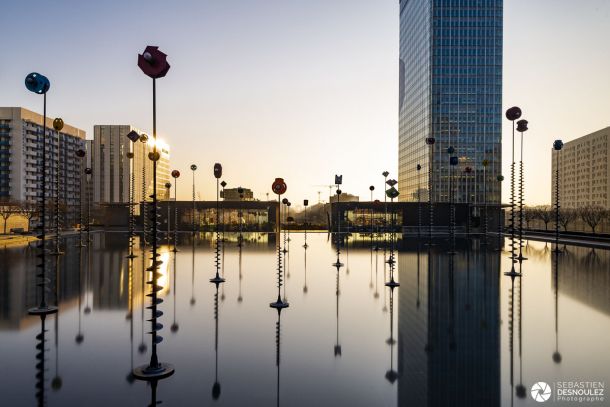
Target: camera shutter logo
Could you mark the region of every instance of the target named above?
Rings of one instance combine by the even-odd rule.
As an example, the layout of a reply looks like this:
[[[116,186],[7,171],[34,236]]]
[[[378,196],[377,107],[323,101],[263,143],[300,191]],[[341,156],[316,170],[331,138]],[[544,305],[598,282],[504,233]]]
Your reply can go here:
[[[544,382],[537,382],[532,386],[531,391],[531,395],[534,400],[538,402],[544,402],[548,400],[551,396],[551,389],[550,385]]]

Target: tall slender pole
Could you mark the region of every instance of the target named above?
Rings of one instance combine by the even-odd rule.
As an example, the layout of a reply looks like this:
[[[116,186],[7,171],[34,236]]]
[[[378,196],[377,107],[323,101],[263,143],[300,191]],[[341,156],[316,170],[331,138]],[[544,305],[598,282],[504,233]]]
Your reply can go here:
[[[151,231],[152,239],[151,258],[152,264],[145,270],[151,273],[151,278],[146,282],[151,286],[151,291],[147,296],[151,298],[151,303],[147,308],[151,310],[150,329],[152,347],[151,356],[149,364],[134,368],[134,376],[139,379],[152,381],[154,383],[159,379],[170,376],[174,373],[174,367],[170,364],[158,362],[157,345],[164,339],[157,333],[164,327],[157,320],[164,313],[158,309],[158,305],[164,301],[158,298],[158,292],[164,288],[159,285],[159,279],[162,275],[159,268],[162,263],[158,249],[159,241],[158,230],[159,226],[158,215],[159,209],[157,187],[157,165],[160,158],[160,154],[157,149],[156,106],[156,78],[164,76],[170,66],[165,60],[165,55],[153,47],[148,47],[138,60],[138,64],[145,73],[153,79],[152,86],[153,150],[149,157],[152,162],[152,175],[153,187],[152,198]],[[153,72],[160,64],[166,70],[161,74]]]
[[[221,249],[220,230],[219,226],[220,220],[220,207],[219,203],[220,187],[219,179],[221,175],[221,168],[220,164],[215,164],[216,185],[216,212],[215,233],[216,237],[215,246],[215,267],[216,271],[215,276],[209,280],[211,283],[215,283],[218,291],[218,284],[225,282],[225,279],[221,277],[219,273],[221,264]],[[220,168],[220,174],[217,175],[217,167]]]
[[[195,213],[196,209],[195,202],[195,171],[198,167],[194,164],[190,167],[192,171],[192,230],[193,236],[195,233]]]
[[[562,251],[559,248],[559,237],[560,197],[559,182],[560,152],[563,147],[563,142],[560,140],[556,140],[553,145],[554,150],[556,159],[555,176],[555,247],[554,252],[558,253]]]
[[[55,170],[55,187],[54,226],[54,242],[55,246],[54,251],[52,254],[57,256],[62,254],[60,247],[60,173],[60,164],[61,150],[60,131],[63,127],[63,120],[59,118],[56,118],[53,123],[53,127],[55,128],[57,137]]]
[[[174,246],[172,251],[175,252],[173,253],[178,252],[177,245],[177,238],[178,218],[177,197],[177,179],[179,175],[179,173],[178,172],[178,176],[174,176]]]
[[[129,253],[126,257],[132,259],[136,257],[133,251],[134,247],[135,233],[135,210],[134,205],[135,185],[134,158],[134,154],[130,151],[127,156],[130,161],[130,171],[129,200]]]
[[[519,210],[519,253],[517,259],[520,262],[527,259],[523,255],[523,236],[524,202],[524,188],[523,155],[523,133],[528,130],[528,121],[522,119],[517,122],[517,131],[520,132],[520,150],[519,173],[519,196],[518,200]]]
[[[515,212],[516,208],[515,195],[515,136],[515,121],[521,117],[521,110],[517,107],[512,107],[506,111],[506,118],[512,122],[512,140],[511,163],[511,193],[510,202],[511,210],[510,223],[511,257],[510,255],[511,263],[511,271],[504,274],[510,276],[513,278],[521,275],[515,270],[516,256],[515,249]]]
[[[142,143],[142,167],[141,178],[142,182],[141,189],[141,199],[140,203],[141,209],[140,213],[142,220],[143,234],[143,238],[142,242],[144,246],[148,246],[147,233],[147,227],[148,223],[146,199],[147,188],[146,187],[146,146],[148,137],[146,135],[142,135],[140,139]]]
[[[78,205],[78,209],[79,227],[78,229],[79,243],[76,244],[76,247],[84,247],[85,245],[82,238],[83,226],[83,215],[82,200],[83,192],[82,179],[84,171],[82,167],[82,161],[86,154],[85,149],[80,149],[76,151],[76,156],[79,158],[78,163],[79,170],[78,173],[80,174],[79,179],[78,188],[79,186]]]
[[[422,218],[421,197],[421,165],[417,163],[417,182],[418,186],[417,188],[418,214],[418,228],[417,232],[418,240],[421,236],[421,224]]]

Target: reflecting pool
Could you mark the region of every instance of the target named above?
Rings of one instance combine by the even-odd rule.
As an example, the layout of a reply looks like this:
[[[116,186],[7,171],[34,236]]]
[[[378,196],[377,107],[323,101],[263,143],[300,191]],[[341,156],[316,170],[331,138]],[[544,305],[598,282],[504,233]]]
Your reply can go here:
[[[457,240],[457,255],[449,255],[445,240],[430,247],[413,239],[399,240],[395,278],[401,286],[392,290],[384,285],[390,278],[385,249],[374,250],[369,236],[350,235],[341,249],[342,268],[335,268],[336,249],[327,233],[307,233],[308,249],[303,249],[304,233],[291,233],[283,259],[284,284],[280,296],[290,305],[279,313],[268,305],[277,299],[275,237],[264,234],[246,234],[241,245],[237,235],[226,235],[221,272],[227,282],[217,287],[208,281],[215,273],[213,235],[181,235],[177,254],[168,246],[162,246],[161,284],[163,340],[158,346],[159,359],[175,365],[175,375],[152,384],[135,380],[131,368],[148,363],[150,351],[147,269],[149,256],[138,244],[135,259],[127,259],[129,241],[124,233],[93,233],[90,247],[76,248],[76,238],[65,239],[66,254],[49,262],[49,302],[59,306],[59,313],[42,318],[27,315],[28,308],[37,304],[35,248],[22,247],[0,250],[0,359],[2,363],[0,394],[2,406],[144,406],[161,401],[168,406],[262,406],[510,406],[539,405],[531,395],[536,382],[580,381],[610,383],[610,356],[607,339],[610,332],[610,251],[567,245],[558,255],[544,242],[527,241],[523,252],[528,259],[516,267],[524,277],[512,279],[503,274],[512,266],[507,252],[498,250],[495,241]],[[551,402],[571,407],[575,402],[556,400],[553,392]],[[609,405],[606,400],[588,405]]]

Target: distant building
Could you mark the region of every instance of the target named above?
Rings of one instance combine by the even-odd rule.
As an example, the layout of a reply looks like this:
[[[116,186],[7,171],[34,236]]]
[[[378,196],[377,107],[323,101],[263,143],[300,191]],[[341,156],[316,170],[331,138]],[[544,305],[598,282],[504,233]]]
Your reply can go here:
[[[340,202],[359,202],[359,196],[354,195],[347,193],[341,193],[340,198]],[[332,203],[337,202],[337,195],[335,194],[330,197],[330,202]]]
[[[427,200],[429,166],[431,168],[433,198],[435,202],[450,202],[450,188],[454,189],[455,202],[478,203],[485,199],[490,203],[500,203],[500,185],[496,180],[501,171],[502,163],[501,129],[502,119],[502,56],[503,34],[503,0],[466,1],[430,0],[400,0],[399,89],[398,191],[400,201],[417,201],[417,190],[425,187],[426,194],[420,197]],[[452,146],[459,165],[449,166],[450,156],[446,150]],[[434,137],[436,141],[432,154],[424,141],[429,137]],[[469,166],[473,171],[467,175],[464,170]],[[489,163],[484,172],[483,159]],[[416,170],[418,163],[422,170]]]
[[[91,156],[93,161],[92,166],[93,201],[99,204],[122,203],[128,203],[131,178],[131,160],[126,156],[129,151],[134,153],[133,163],[134,179],[134,202],[141,202],[144,198],[149,201],[153,190],[153,162],[148,158],[148,154],[153,151],[152,135],[146,143],[137,142],[133,143],[127,138],[127,134],[133,130],[142,135],[141,131],[129,125],[95,125]],[[159,199],[167,199],[167,190],[164,185],[170,181],[169,150],[168,146],[158,141],[157,149],[160,153],[161,157],[157,164],[157,188]]]
[[[226,188],[223,190],[221,190],[220,197],[227,201],[254,201],[254,195],[252,190],[247,188],[241,188],[243,192],[239,193],[239,188]]]
[[[610,135],[610,126],[601,130],[565,143],[559,154],[559,179],[560,203],[562,208],[577,208],[585,206],[597,206],[610,209],[610,145],[609,141]],[[552,149],[552,183],[551,202],[555,202],[555,179],[557,160],[557,153]]]
[[[20,107],[0,107],[0,199],[36,202],[41,186],[42,143],[43,131],[43,116],[39,114]],[[81,160],[76,158],[76,151],[85,148],[85,131],[72,126],[66,123],[59,134],[59,155],[58,151],[58,136],[52,125],[54,117],[47,117],[46,144],[47,184],[46,193],[49,198],[55,196],[56,163],[59,159],[60,182],[59,187],[59,195],[60,203],[65,206],[65,212],[68,217],[64,220],[67,225],[73,224],[76,220],[73,215],[75,213],[80,193]]]

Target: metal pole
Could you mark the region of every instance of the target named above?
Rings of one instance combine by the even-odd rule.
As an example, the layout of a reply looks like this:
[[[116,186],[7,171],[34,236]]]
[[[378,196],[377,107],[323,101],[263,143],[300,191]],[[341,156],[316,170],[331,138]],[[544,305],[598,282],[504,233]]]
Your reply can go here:
[[[174,243],[173,252],[177,252],[178,251],[177,246],[177,233],[178,219],[177,198],[177,178],[176,176],[174,183],[174,236]]]

